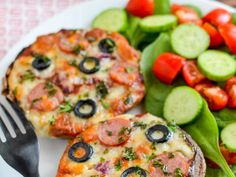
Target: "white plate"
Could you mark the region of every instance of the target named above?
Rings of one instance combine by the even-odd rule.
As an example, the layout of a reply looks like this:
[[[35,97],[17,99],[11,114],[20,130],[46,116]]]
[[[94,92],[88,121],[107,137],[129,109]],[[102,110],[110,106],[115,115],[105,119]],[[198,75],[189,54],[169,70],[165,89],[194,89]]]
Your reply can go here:
[[[127,1],[128,0],[91,0],[71,7],[67,9],[63,12],[57,15],[43,23],[33,30],[11,49],[9,53],[1,60],[0,64],[1,68],[0,73],[0,79],[4,76],[7,68],[21,50],[22,48],[27,46],[35,40],[38,35],[45,34],[52,32],[55,32],[63,28],[87,28],[91,22],[94,17],[100,12],[105,9],[112,7],[124,7]],[[57,168],[61,154],[62,154],[66,145],[66,140],[39,138],[40,148],[40,165],[39,169],[41,177],[51,177],[56,175]],[[233,12],[234,9],[230,7],[217,2],[210,1],[204,0],[173,0],[173,2],[180,3],[194,4],[201,8],[204,13],[214,8],[221,7]],[[5,163],[0,156],[0,177],[21,177],[21,175],[19,174]],[[17,146],[16,149],[17,152]]]

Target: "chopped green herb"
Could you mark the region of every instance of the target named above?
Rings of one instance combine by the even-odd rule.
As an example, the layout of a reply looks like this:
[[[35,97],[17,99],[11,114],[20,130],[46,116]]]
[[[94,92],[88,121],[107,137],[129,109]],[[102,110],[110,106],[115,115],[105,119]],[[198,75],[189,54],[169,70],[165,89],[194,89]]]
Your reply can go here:
[[[108,91],[107,87],[103,81],[99,83],[96,87],[96,93],[98,97],[102,99],[105,98],[108,93]]]
[[[122,164],[121,160],[118,160],[115,165],[115,169],[118,171],[121,170],[122,166]]]
[[[109,151],[109,149],[105,149],[103,152],[103,154],[107,154]]]
[[[48,120],[50,121],[48,121],[50,125],[53,125],[55,122],[55,116],[53,116]]]
[[[176,156],[172,153],[169,153],[168,156],[169,159],[172,159]]]
[[[130,96],[129,96],[124,100],[124,104],[127,105],[133,103],[133,98]]]
[[[101,100],[101,103],[104,109],[109,109],[110,108],[110,104],[109,103],[104,101],[105,100]]]
[[[118,140],[118,143],[120,143],[124,142],[124,138],[122,137],[121,136]]]
[[[161,168],[161,170],[164,166],[163,162],[162,164],[161,161],[159,159],[157,160],[153,160],[153,161],[152,165],[156,168]]]
[[[83,97],[89,97],[89,92],[85,92],[87,93],[84,93]]]
[[[12,93],[14,96],[15,98],[17,95],[17,87],[15,87]]]
[[[175,132],[177,128],[177,126],[175,122],[169,122],[167,125],[169,129],[173,132]]]
[[[105,160],[102,156],[100,159],[100,162],[105,162]]]
[[[51,97],[55,95],[57,91],[53,84],[51,83],[53,82],[48,81],[47,83],[46,81],[45,88],[46,90],[47,88],[48,94],[50,97]]]
[[[125,127],[121,127],[123,128],[119,131],[118,135],[129,135],[131,132],[131,128]]]
[[[27,70],[21,77],[20,83],[22,83],[27,80],[33,81],[36,77],[35,76],[31,70]]]
[[[156,150],[156,144],[157,143],[153,142],[150,147],[152,150]]]
[[[133,123],[133,127],[138,127],[142,129],[145,129],[147,127],[147,123],[146,125],[145,123],[140,121],[141,122],[135,122]]]
[[[132,73],[134,70],[135,69],[131,67],[127,67],[126,70],[127,73]]]
[[[81,48],[81,47],[82,46],[78,45],[73,48],[73,52],[76,54],[80,54]]]
[[[135,172],[135,174],[141,176],[139,177],[144,177],[144,175],[142,173],[141,169],[138,168]]]
[[[112,131],[106,131],[106,132],[108,136],[112,136]]]
[[[151,155],[147,157],[148,161],[149,161],[153,160],[156,156],[156,154],[152,153]]]
[[[175,171],[175,177],[183,177],[183,174],[180,168],[177,168]]]
[[[125,150],[122,155],[125,160],[133,161],[134,160],[137,158],[136,153],[134,152],[132,147],[125,147]]]
[[[33,100],[32,103],[33,104],[40,100],[41,99],[37,98]]]
[[[66,112],[70,113],[73,109],[73,107],[71,103],[69,102],[71,101],[66,101],[65,103],[60,105],[59,110],[60,113]]]
[[[74,60],[76,59],[72,60],[69,64],[75,67],[78,67],[76,60]]]

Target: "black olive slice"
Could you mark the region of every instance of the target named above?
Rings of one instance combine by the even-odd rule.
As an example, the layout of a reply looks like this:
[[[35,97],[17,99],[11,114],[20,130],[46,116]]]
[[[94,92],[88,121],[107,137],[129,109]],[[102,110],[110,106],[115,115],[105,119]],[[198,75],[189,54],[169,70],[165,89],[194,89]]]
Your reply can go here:
[[[136,174],[140,176],[141,177],[147,177],[147,174],[145,170],[139,167],[131,167],[127,169],[121,174],[121,177],[127,177],[131,174]]]
[[[96,103],[91,99],[85,99],[87,100],[82,100],[78,101],[75,107],[74,108],[74,114],[79,117],[82,118],[89,118],[93,116],[96,112],[97,106],[96,108]]]
[[[169,128],[163,125],[158,125],[160,124],[153,126],[148,129],[146,133],[146,136],[149,141],[156,143],[163,143],[168,141],[171,136],[171,133],[169,129],[167,129]],[[153,137],[153,134],[156,132],[160,132],[164,135],[160,138],[157,138],[159,139]]]
[[[86,74],[92,74],[96,72],[100,69],[100,63],[98,58],[92,57],[86,57],[80,62],[79,67],[80,71]]]
[[[74,144],[70,147],[70,148],[68,152],[68,155],[70,159],[76,162],[84,162],[91,158],[91,157],[93,154],[93,150],[92,146],[91,146],[88,144],[84,142],[78,142]],[[79,150],[81,148],[83,149],[85,153],[80,157],[76,157],[75,154],[76,150]]]
[[[101,52],[106,53],[113,53],[114,50],[116,45],[114,41],[113,40],[109,38],[104,38],[106,39],[102,39],[99,43],[98,46]]]
[[[49,67],[51,64],[51,60],[47,57],[41,55],[37,55],[33,57],[35,58],[34,59],[32,63],[32,66],[36,69],[40,71],[45,69]]]

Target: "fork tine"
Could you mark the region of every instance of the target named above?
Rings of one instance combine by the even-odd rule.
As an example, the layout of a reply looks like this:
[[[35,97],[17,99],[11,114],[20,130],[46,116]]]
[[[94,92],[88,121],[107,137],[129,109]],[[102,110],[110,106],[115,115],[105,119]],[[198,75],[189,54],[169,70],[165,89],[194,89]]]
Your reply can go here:
[[[4,134],[6,139],[12,138],[11,137],[10,132],[8,130],[4,122],[3,121],[2,117],[0,117],[0,126]]]
[[[23,111],[22,110],[18,105],[7,98],[8,103],[9,103],[15,112],[19,117],[23,124],[23,125],[27,125],[28,123],[28,122]]]
[[[0,107],[2,108],[8,119],[11,125],[15,132],[17,131],[21,131],[20,130],[14,119],[5,107],[6,106],[3,106],[0,102]]]

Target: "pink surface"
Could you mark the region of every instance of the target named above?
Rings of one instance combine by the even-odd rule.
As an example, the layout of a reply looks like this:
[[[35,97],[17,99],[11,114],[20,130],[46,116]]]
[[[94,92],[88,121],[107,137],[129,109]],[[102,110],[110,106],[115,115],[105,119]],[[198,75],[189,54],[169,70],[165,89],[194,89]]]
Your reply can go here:
[[[81,0],[0,0],[0,60],[7,52],[23,35],[27,33],[40,23],[44,21],[55,14],[60,12],[70,6],[74,4],[83,1]]]

